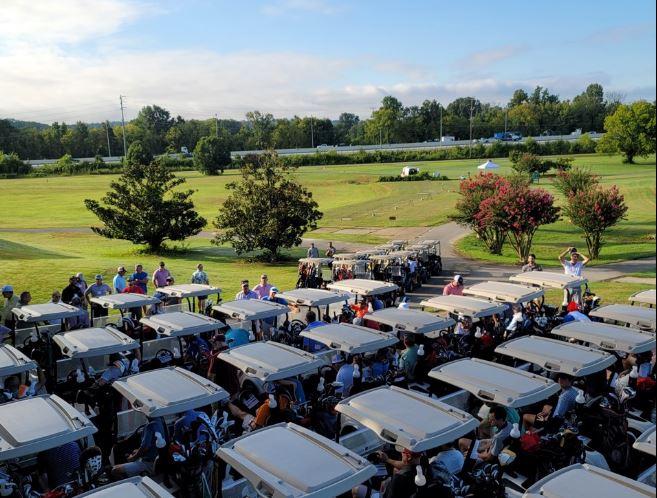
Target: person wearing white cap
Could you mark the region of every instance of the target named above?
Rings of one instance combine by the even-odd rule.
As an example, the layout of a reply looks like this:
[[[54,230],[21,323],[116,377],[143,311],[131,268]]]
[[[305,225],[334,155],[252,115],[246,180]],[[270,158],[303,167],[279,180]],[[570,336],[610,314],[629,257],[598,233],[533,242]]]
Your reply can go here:
[[[90,301],[91,297],[101,297],[112,293],[111,287],[103,282],[103,277],[100,273],[95,276],[95,283],[88,287],[85,293],[85,298],[92,308],[92,318],[103,317],[108,316],[108,309],[94,303]]]
[[[464,282],[462,275],[455,275],[452,281],[445,286],[443,290],[443,295],[447,296],[452,295],[463,296]]]
[[[20,306],[20,301],[19,297],[14,294],[14,288],[10,285],[4,285],[2,288],[2,294],[4,301],[2,310],[1,315],[2,322],[6,327],[12,328],[13,322],[13,316],[12,310]]]
[[[127,282],[125,278],[126,270],[124,266],[120,266],[117,268],[117,272],[113,279],[112,285],[114,292],[118,294],[123,292],[127,286]]]

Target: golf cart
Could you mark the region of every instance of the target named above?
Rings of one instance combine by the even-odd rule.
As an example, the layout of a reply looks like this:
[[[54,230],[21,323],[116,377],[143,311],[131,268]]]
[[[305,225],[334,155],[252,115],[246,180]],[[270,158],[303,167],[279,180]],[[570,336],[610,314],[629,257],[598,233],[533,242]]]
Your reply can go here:
[[[237,346],[246,343],[246,337],[243,333],[249,325],[243,322],[250,322],[250,329],[249,340],[277,337],[280,326],[287,331],[287,316],[284,324],[278,325],[278,317],[288,314],[290,310],[288,306],[271,301],[251,299],[230,301],[212,307],[214,317],[228,325],[232,323],[238,327],[231,326],[231,330],[225,334],[229,347]]]
[[[166,486],[170,487],[169,477],[173,477],[174,482],[186,492],[185,496],[201,496],[212,493],[212,455],[227,435],[228,424],[220,425],[221,421],[215,414],[210,418],[208,413],[212,404],[226,402],[229,397],[228,392],[216,384],[200,376],[179,367],[169,367],[136,374],[118,379],[112,384],[112,388],[130,404],[131,408],[116,413],[116,442],[113,453],[114,464],[123,463],[124,455],[130,453],[141,440],[141,431],[148,422],[160,417],[166,425],[168,434],[159,435],[166,440],[159,450],[159,457],[155,464],[154,477],[158,482],[160,474]],[[190,410],[198,411],[200,427],[206,431],[207,441],[185,443],[175,440],[175,431],[169,426],[182,413],[188,414]]]
[[[372,279],[372,273],[370,270],[370,266],[371,262],[367,259],[354,258],[356,259],[352,259],[334,260],[332,267],[332,281],[337,281],[353,279]]]
[[[160,304],[161,300],[155,297],[142,294],[132,293],[120,293],[90,298],[91,303],[98,305],[105,309],[109,312],[113,310],[118,311],[120,318],[116,322],[118,328],[129,335],[137,337],[140,333],[138,325],[138,320],[143,316],[148,314],[147,306],[156,306]],[[92,313],[92,324],[95,326],[105,326],[113,320],[109,315],[105,317],[94,318]]]
[[[485,300],[462,296],[449,295],[451,296],[436,296],[421,302],[422,309],[429,308],[447,312],[453,316],[463,315],[472,318],[473,320],[480,319],[494,315],[503,315],[507,309],[506,305]]]
[[[655,488],[626,477],[592,465],[584,464],[575,464],[558,470],[533,484],[525,493],[522,498],[570,498],[574,496],[593,496],[597,498],[626,498],[655,497]]]
[[[636,440],[633,445],[634,449],[642,453],[647,461],[651,465],[637,477],[637,481],[655,487],[657,466],[655,465],[656,447],[656,442],[657,442],[655,425],[653,425],[644,431]]]
[[[509,280],[516,283],[534,286],[546,289],[555,289],[564,291],[564,297],[563,306],[574,300],[579,301],[585,312],[597,306],[599,301],[597,297],[588,291],[588,281],[586,278],[573,276],[560,273],[542,271],[538,272],[524,272],[510,277]]]
[[[78,442],[84,446],[88,446],[88,438],[98,430],[84,415],[54,394],[27,398],[0,405],[0,475],[4,481],[2,489],[17,493],[8,496],[34,496],[33,484],[38,482],[38,474],[37,455],[70,443]],[[85,462],[80,462],[80,471],[67,477],[71,480],[52,491],[62,493],[54,496],[65,496],[64,490],[70,488],[78,493],[84,490],[87,482],[83,473]]]
[[[32,387],[36,387],[39,379],[30,374],[32,371],[36,372],[38,367],[37,363],[17,349],[10,345],[6,344],[0,344],[0,403],[5,403],[13,398],[13,393],[9,392],[5,383],[8,377],[18,377],[18,385],[26,385]]]
[[[327,286],[328,290],[339,292],[346,292],[352,294],[356,297],[356,301],[363,301],[367,298],[376,296],[380,297],[387,307],[394,305],[399,287],[392,283],[361,279],[352,279],[332,283]]]
[[[414,252],[416,256],[418,277],[421,283],[427,283],[432,275],[437,275],[431,265],[430,256],[432,248],[429,244],[421,243],[417,243],[406,247],[406,250]]]
[[[182,300],[186,300],[188,309],[191,313],[196,311],[196,300],[198,299],[199,303],[205,303],[208,297],[216,294],[217,298],[217,303],[221,301],[220,295],[222,291],[220,288],[208,285],[198,284],[176,284],[174,285],[157,288],[156,292],[162,294],[169,299]],[[173,310],[178,311],[182,311],[182,305],[175,305],[171,306],[165,306],[164,309],[168,311]],[[199,309],[199,313],[208,314],[206,309]],[[205,308],[212,305],[211,301]]]
[[[439,317],[427,312],[416,310],[404,310],[396,308],[386,308],[366,315],[367,321],[378,323],[390,328],[390,331],[403,334],[409,334],[424,335],[430,338],[434,338],[438,336],[440,332],[452,328],[456,322],[451,318]]]
[[[377,252],[386,253],[402,250],[403,246],[403,244],[397,244],[390,242],[388,243],[382,244],[374,247],[373,250]]]
[[[174,364],[177,360],[182,359],[186,366],[197,373],[203,373],[207,372],[209,348],[205,343],[204,336],[212,335],[225,326],[222,322],[202,314],[186,311],[158,314],[143,318],[140,321],[144,330],[144,336],[148,336],[148,329],[152,330],[158,337],[148,340],[144,340],[141,345],[142,349],[142,371]]]
[[[63,303],[48,303],[25,306],[11,310],[14,316],[13,327],[11,335],[13,345],[26,350],[32,349],[29,345],[41,340],[45,340],[54,334],[77,326],[80,319],[84,317],[85,311],[75,306]],[[17,324],[25,326],[16,329]]]
[[[216,456],[223,462],[233,468],[250,483],[249,489],[236,496],[255,496],[277,498],[334,498],[348,492],[356,486],[368,480],[376,474],[376,468],[365,459],[342,446],[320,435],[294,424],[289,423],[269,426],[235,439],[225,444],[217,451]],[[233,480],[229,477],[223,480],[222,496],[226,498],[235,496],[225,492]]]
[[[525,304],[529,303],[534,304],[537,310],[540,310],[543,304],[544,296],[544,290],[540,288],[503,282],[493,281],[488,281],[473,285],[463,290],[463,295],[509,304]]]
[[[410,290],[410,276],[407,268],[403,263],[403,259],[391,252],[386,254],[376,255],[372,255],[368,258],[371,264],[373,280],[396,283],[401,290]]]
[[[598,322],[587,322],[573,321],[555,327],[551,333],[555,335],[578,341],[610,351],[618,351],[631,354],[643,353],[655,349],[656,342],[654,333],[632,328]]]
[[[600,307],[588,313],[591,318],[596,318],[608,323],[614,323],[627,325],[629,327],[634,327],[655,332],[657,327],[657,310],[654,308],[650,308],[627,305],[615,304]]]
[[[478,420],[467,413],[439,401],[418,393],[396,387],[382,386],[347,398],[336,405],[342,432],[352,430],[362,425],[374,433],[391,450],[401,451],[406,450],[416,453],[426,453],[453,442],[476,429],[479,424]],[[425,464],[416,466],[416,487],[424,488],[422,496],[441,496],[442,483],[430,481],[432,473]],[[380,465],[378,455],[373,454],[369,459]]]
[[[630,296],[629,300],[632,305],[638,305],[640,306],[645,305],[653,309],[657,304],[657,290],[653,289],[649,290],[638,292]]]
[[[299,276],[296,286],[298,288],[323,288],[327,283],[332,281],[333,277],[331,267],[333,258],[319,257],[317,258],[303,258],[299,259],[298,272]]]
[[[174,496],[166,489],[147,477],[134,477],[103,486],[92,491],[78,495],[78,498],[174,498]]]
[[[434,276],[438,275],[442,272],[443,268],[441,253],[441,242],[437,240],[424,240],[420,243],[428,247],[429,267],[430,273]]]
[[[317,320],[321,320],[328,323],[331,321],[331,310],[336,319],[336,310],[341,311],[351,297],[350,293],[342,292],[337,292],[321,289],[295,289],[278,294],[279,297],[287,301],[291,309],[292,318],[289,325],[289,331],[293,339],[298,337],[299,333],[306,328],[305,315],[305,311],[313,311]]]

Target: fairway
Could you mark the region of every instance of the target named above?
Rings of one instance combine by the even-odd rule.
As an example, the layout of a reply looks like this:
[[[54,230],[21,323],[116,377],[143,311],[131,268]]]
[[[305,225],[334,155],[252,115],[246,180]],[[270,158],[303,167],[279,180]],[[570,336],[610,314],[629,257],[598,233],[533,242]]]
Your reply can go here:
[[[0,228],[1,282],[14,284],[18,291],[30,289],[36,302],[46,300],[53,290],[63,288],[70,274],[80,271],[90,280],[99,272],[110,278],[119,264],[129,268],[140,261],[151,272],[160,259],[165,259],[178,281],[187,281],[199,261],[204,263],[213,283],[225,289],[228,297],[237,291],[241,277],[256,280],[261,272],[266,271],[274,284],[287,289],[296,282],[296,264],[292,262],[275,265],[257,264],[236,256],[230,247],[211,247],[208,237],[197,237],[184,244],[188,251],[178,251],[163,257],[143,255],[129,242],[105,240],[86,231],[97,220],[82,205],[85,198],[101,198],[116,175],[96,176],[83,176],[0,180],[0,209],[3,214]],[[377,182],[379,176],[399,174],[403,164],[380,164],[300,168],[296,174],[300,181],[312,191],[324,214],[320,224],[321,230],[309,235],[317,238],[374,243],[381,242],[377,236],[339,232],[349,228],[424,227],[439,225],[447,221],[458,195],[459,177],[476,174],[476,167],[481,160],[414,163],[424,171],[437,172],[448,177],[448,181],[385,183]],[[576,165],[591,168],[607,184],[618,184],[630,207],[628,218],[610,232],[600,262],[650,256],[655,253],[655,157],[641,161],[636,165],[624,165],[618,156],[576,156]],[[209,222],[208,230],[212,229],[211,222],[226,195],[226,183],[239,179],[237,171],[232,170],[219,177],[206,177],[194,172],[179,173],[188,180],[186,185],[196,190],[194,200],[198,210]],[[584,247],[583,240],[568,222],[560,222],[540,230],[536,236],[534,249],[543,264],[554,264],[561,248],[570,245]],[[481,250],[474,238],[467,237],[457,247],[468,256],[492,259]],[[504,255],[494,259],[508,264],[516,258],[506,249]],[[510,173],[509,161],[500,160],[502,174]],[[540,186],[552,190],[549,177],[541,180]],[[292,258],[298,258],[305,251],[298,249],[289,253]],[[22,228],[41,231],[21,232]],[[255,209],[259,200],[253,199]]]

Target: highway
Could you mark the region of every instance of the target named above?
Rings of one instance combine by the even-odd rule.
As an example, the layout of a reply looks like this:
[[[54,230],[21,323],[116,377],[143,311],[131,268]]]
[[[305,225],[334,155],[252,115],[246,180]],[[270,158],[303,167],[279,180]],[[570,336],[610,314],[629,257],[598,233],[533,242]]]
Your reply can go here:
[[[459,141],[386,144],[359,145],[349,146],[319,146],[315,148],[275,149],[279,155],[303,155],[319,153],[334,152],[342,154],[354,153],[362,151],[369,152],[380,150],[392,151],[413,150],[428,150],[470,145],[470,140],[461,140]],[[565,141],[575,141],[582,137],[578,134],[566,135],[538,136],[532,137],[536,142]],[[55,163],[57,159],[39,159],[25,161],[34,167],[38,167],[42,165]],[[231,151],[231,157],[241,157],[250,154],[263,154],[266,150],[253,150],[249,151]],[[121,156],[103,157],[105,163],[116,163],[121,161]],[[487,146],[494,142],[491,138],[489,142],[473,141],[473,145],[481,144]],[[589,133],[590,137],[596,140],[602,137],[602,133]],[[75,158],[73,160],[93,162],[96,158],[90,157],[88,158]],[[169,154],[174,157],[179,154]]]

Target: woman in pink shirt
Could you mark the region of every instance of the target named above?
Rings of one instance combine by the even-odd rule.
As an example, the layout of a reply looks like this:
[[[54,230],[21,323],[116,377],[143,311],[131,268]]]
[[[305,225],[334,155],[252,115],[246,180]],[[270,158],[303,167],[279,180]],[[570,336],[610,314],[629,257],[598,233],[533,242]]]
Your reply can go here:
[[[443,291],[443,295],[447,296],[452,295],[463,296],[464,282],[462,275],[455,275],[453,280],[444,287]]]

